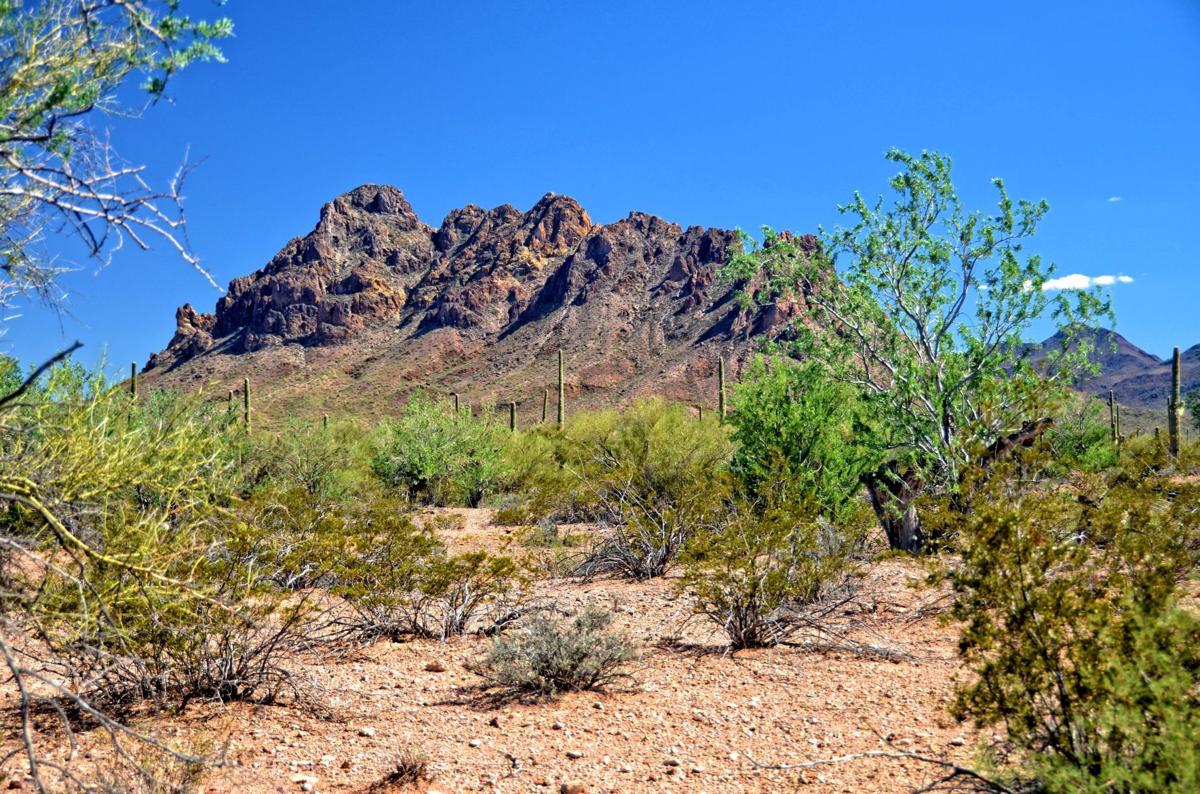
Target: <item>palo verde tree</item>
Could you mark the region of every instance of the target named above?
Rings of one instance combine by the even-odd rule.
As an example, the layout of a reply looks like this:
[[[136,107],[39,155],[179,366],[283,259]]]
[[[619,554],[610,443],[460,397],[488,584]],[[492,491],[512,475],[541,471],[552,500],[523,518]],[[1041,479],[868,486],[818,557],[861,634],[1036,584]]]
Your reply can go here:
[[[166,186],[153,187],[143,168],[124,161],[113,148],[103,122],[107,114],[137,115],[139,108],[118,100],[118,88],[140,75],[148,103],[163,97],[170,77],[195,61],[222,60],[217,41],[233,33],[229,19],[197,20],[182,13],[181,0],[0,0],[0,306],[21,294],[35,293],[47,300],[56,297],[55,277],[59,272],[41,246],[48,232],[75,236],[88,256],[105,261],[126,243],[144,249],[156,242],[166,245],[212,282],[187,243],[181,202],[186,163]]]
[[[1000,178],[993,181],[1000,198],[994,215],[965,209],[952,182],[950,159],[933,151],[914,156],[895,149],[885,155],[903,169],[890,180],[894,201],[869,203],[858,193],[839,211],[853,219],[852,226],[820,231],[820,244],[765,229],[761,245],[744,235],[742,250],[726,267],[725,278],[744,284],[740,296],[745,306],[785,299],[802,306],[793,353],[818,363],[829,378],[853,386],[870,420],[863,430],[884,461],[864,478],[877,514],[893,548],[917,551],[927,544],[914,503],[924,493],[956,489],[963,467],[997,455],[1047,425],[1036,414],[1061,374],[1086,365],[1089,346],[1074,331],[1111,312],[1107,301],[1097,291],[1048,291],[1043,288],[1055,268],[1022,248],[1048,210],[1047,202],[1013,201]],[[1035,319],[1049,317],[1065,332],[1061,348],[1048,353],[1046,366],[1035,369],[1025,335]]]

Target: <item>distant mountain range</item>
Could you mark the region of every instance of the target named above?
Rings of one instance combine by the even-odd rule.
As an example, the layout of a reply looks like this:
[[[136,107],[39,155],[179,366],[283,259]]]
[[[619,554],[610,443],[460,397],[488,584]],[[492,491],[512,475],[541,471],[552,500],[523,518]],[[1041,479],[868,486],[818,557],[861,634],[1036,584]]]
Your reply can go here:
[[[1121,405],[1149,409],[1161,409],[1165,412],[1171,384],[1172,361],[1160,358],[1137,347],[1120,334],[1112,330],[1101,328],[1090,332],[1095,351],[1091,359],[1099,366],[1100,374],[1075,383],[1080,390],[1106,398],[1110,390]],[[1184,392],[1200,387],[1200,343],[1182,352],[1182,386]],[[1062,341],[1062,334],[1056,334],[1041,344],[1043,348],[1058,346]]]

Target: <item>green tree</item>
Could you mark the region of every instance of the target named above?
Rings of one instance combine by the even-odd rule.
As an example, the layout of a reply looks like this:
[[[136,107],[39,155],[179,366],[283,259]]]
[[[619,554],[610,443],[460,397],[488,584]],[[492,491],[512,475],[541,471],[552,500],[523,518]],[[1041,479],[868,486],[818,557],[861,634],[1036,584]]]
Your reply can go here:
[[[728,420],[736,446],[730,468],[750,497],[777,502],[802,502],[817,509],[827,519],[838,524],[851,512],[862,489],[861,476],[872,466],[872,450],[859,442],[858,409],[853,388],[828,378],[821,368],[811,363],[798,364],[784,357],[757,358],[733,390],[733,413]]]
[[[743,251],[726,266],[725,278],[742,283],[740,298],[745,306],[787,299],[801,306],[793,352],[818,363],[832,379],[851,385],[873,421],[869,440],[883,462],[864,478],[877,514],[894,548],[917,551],[927,544],[915,503],[920,494],[957,488],[962,469],[982,456],[994,456],[1046,425],[1032,420],[1057,375],[1085,363],[1089,348],[1072,331],[1109,312],[1108,302],[1097,291],[1056,292],[1043,289],[1054,268],[1022,249],[1048,210],[1048,203],[1011,200],[1001,179],[992,180],[1000,195],[996,214],[966,211],[951,180],[951,160],[933,151],[914,156],[894,149],[886,157],[903,168],[889,183],[897,198],[888,206],[882,198],[870,205],[858,192],[840,211],[853,219],[852,226],[822,232],[819,243],[766,229],[761,246],[744,236]],[[1045,372],[1035,371],[1024,335],[1036,319],[1049,317],[1066,332],[1063,347],[1050,353]]]
[[[88,255],[104,261],[125,243],[148,249],[153,239],[166,244],[207,277],[187,244],[181,208],[181,189],[186,166],[163,189],[152,187],[143,169],[124,161],[111,146],[101,123],[106,113],[136,114],[139,110],[118,101],[119,89],[131,76],[140,75],[149,102],[163,97],[170,77],[195,61],[222,59],[216,42],[233,33],[229,19],[195,20],[182,12],[180,0],[43,0],[36,2],[1,0],[0,7],[0,197],[0,306],[25,292],[54,300],[57,268],[41,255],[46,229],[64,230],[79,239]]]
[[[1200,433],[1200,388],[1187,393],[1184,398],[1185,407],[1190,415],[1195,429]]]

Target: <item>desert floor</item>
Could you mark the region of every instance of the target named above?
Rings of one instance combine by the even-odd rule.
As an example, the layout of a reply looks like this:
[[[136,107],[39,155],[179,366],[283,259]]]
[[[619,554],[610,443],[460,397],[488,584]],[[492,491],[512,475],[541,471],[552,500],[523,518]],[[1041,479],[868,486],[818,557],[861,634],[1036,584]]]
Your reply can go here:
[[[200,704],[173,716],[156,716],[140,726],[185,747],[227,746],[225,766],[205,772],[199,789],[211,792],[338,792],[399,791],[383,782],[399,756],[417,753],[425,758],[430,779],[420,790],[520,792],[763,791],[906,792],[931,784],[947,770],[904,757],[856,756],[863,753],[916,754],[968,764],[981,737],[946,713],[955,678],[965,674],[955,657],[955,628],[945,622],[946,592],[922,586],[927,571],[912,560],[886,559],[866,566],[855,596],[830,617],[837,635],[800,635],[796,645],[726,654],[720,634],[695,614],[672,578],[640,583],[611,579],[586,582],[558,578],[534,584],[534,597],[571,613],[589,601],[615,605],[617,627],[636,639],[643,653],[627,686],[600,693],[573,693],[551,702],[500,702],[487,696],[463,663],[487,649],[489,638],[470,636],[443,643],[434,641],[382,642],[346,653],[297,659],[294,668],[316,687],[324,715],[282,706]],[[454,510],[465,519],[449,540],[457,548],[514,545],[515,529],[492,525],[490,510]],[[109,752],[98,731],[81,735],[77,758]],[[4,771],[19,775],[18,758],[8,761]]]

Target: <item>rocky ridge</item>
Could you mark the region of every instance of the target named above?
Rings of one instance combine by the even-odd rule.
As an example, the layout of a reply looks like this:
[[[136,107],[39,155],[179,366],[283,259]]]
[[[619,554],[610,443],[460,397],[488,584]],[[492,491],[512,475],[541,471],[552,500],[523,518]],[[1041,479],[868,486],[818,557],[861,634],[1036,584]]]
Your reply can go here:
[[[750,312],[737,307],[731,286],[719,282],[718,272],[738,238],[733,231],[682,226],[638,211],[612,224],[597,225],[575,199],[548,193],[525,213],[507,204],[489,210],[473,205],[450,212],[437,229],[423,223],[397,188],[365,184],[326,204],[312,233],[292,240],[260,271],[233,280],[212,313],[200,313],[188,304],[178,309],[176,333],[165,349],[151,357],[145,371],[156,385],[182,387],[214,380],[233,387],[244,372],[269,379],[271,399],[300,411],[313,402],[336,405],[332,389],[367,409],[366,396],[394,397],[417,387],[459,392],[484,404],[517,400],[523,413],[540,411],[543,390],[553,382],[552,363],[560,346],[568,353],[570,393],[588,405],[652,392],[704,404],[716,403],[711,381],[719,355],[738,365],[750,355],[757,337],[782,332],[799,307],[778,303]]]

